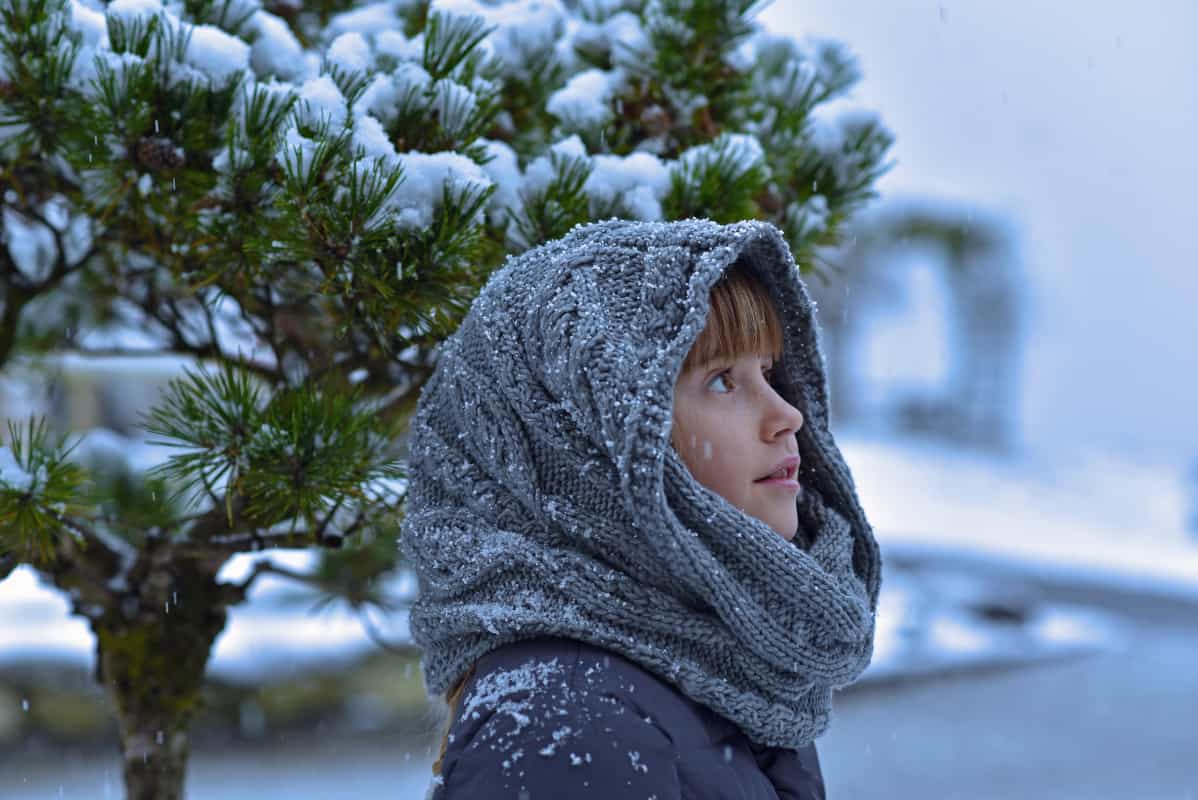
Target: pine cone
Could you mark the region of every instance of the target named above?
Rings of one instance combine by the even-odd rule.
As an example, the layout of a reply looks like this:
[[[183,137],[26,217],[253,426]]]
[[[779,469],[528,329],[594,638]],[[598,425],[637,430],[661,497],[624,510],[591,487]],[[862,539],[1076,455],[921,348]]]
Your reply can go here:
[[[0,80],[0,98],[5,99],[15,96],[17,92],[15,82]]]
[[[184,161],[182,153],[173,143],[170,139],[159,137],[144,137],[137,141],[135,153],[138,162],[148,169],[153,170],[173,169],[182,165]]]
[[[666,110],[656,103],[647,107],[641,112],[639,120],[648,137],[655,137],[667,133],[672,125],[672,119]]]

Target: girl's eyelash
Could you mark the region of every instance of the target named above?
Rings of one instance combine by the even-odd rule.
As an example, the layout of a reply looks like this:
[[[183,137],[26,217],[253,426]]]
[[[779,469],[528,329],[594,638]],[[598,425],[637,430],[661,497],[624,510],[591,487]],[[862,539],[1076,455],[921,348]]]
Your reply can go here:
[[[715,375],[708,381],[708,385],[717,379],[722,378],[727,379],[731,384],[731,374],[732,368],[728,368],[721,371]],[[765,376],[768,383],[772,386],[775,376],[775,368],[771,367],[763,370]]]

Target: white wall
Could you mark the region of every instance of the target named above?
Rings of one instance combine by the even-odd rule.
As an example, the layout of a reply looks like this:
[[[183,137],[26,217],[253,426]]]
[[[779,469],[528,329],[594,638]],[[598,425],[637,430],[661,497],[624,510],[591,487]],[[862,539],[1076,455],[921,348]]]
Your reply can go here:
[[[1033,448],[1103,449],[1172,463],[1198,458],[1198,59],[1198,2],[1159,0],[1143,4],[1078,0],[974,0],[940,3],[914,0],[778,0],[761,15],[771,29],[841,39],[859,56],[865,74],[852,103],[877,110],[896,135],[897,166],[879,184],[883,193],[926,194],[964,199],[1016,219],[1033,301],[1027,339],[1022,419],[1025,437]]]

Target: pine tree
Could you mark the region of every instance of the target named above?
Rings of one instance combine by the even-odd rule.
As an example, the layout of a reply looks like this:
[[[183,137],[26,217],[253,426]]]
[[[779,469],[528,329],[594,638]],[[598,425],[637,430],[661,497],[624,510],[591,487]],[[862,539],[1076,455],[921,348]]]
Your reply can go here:
[[[480,4],[473,0],[298,4],[249,0],[69,0],[5,0],[0,5],[0,282],[0,367],[39,362],[67,352],[89,358],[129,352],[127,334],[137,334],[136,355],[173,354],[189,365],[143,420],[144,436],[172,447],[174,455],[149,471],[79,459],[71,439],[37,419],[11,425],[0,453],[0,578],[26,563],[68,596],[96,635],[97,674],[117,708],[128,798],[181,798],[193,715],[213,641],[256,577],[272,571],[311,583],[359,608],[386,603],[379,576],[401,567],[394,542],[403,511],[403,431],[441,342],[457,325],[484,280],[507,257],[599,217],[757,219],[778,223],[806,269],[872,194],[892,138],[873,116],[862,112],[822,113],[860,78],[853,58],[833,42],[800,43],[762,31],[749,0],[574,0]],[[265,560],[240,584],[218,581],[220,566],[237,553],[314,546],[328,553],[315,572],[299,575]]]

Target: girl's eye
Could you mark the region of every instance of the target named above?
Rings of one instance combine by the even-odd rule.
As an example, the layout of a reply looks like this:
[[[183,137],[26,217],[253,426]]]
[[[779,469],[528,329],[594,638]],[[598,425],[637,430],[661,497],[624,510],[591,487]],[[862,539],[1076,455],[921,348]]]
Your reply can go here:
[[[708,386],[712,385],[717,381],[724,381],[730,391],[733,386],[730,375],[731,370],[726,370],[714,376],[709,382]],[[763,368],[763,375],[769,385],[773,388],[774,384],[775,371],[773,367]]]
[[[712,378],[709,382],[708,387],[718,381],[722,380],[731,387],[731,382],[728,370],[718,374]]]

